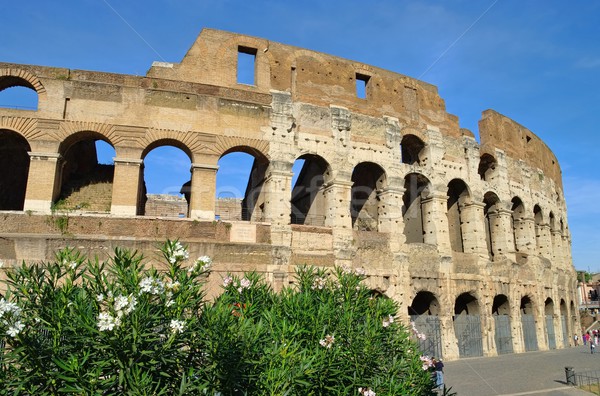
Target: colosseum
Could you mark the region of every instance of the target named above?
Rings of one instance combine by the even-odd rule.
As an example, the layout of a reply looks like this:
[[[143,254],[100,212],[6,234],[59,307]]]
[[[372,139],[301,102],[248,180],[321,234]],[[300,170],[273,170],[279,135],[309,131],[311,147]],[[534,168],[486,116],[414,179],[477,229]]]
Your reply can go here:
[[[435,85],[354,61],[252,37],[205,28],[180,63],[154,62],[145,76],[123,75],[53,67],[0,63],[0,90],[23,86],[37,93],[37,110],[0,108],[0,216],[0,257],[8,266],[22,260],[50,260],[57,249],[68,245],[105,258],[117,245],[139,249],[152,261],[158,241],[176,237],[188,244],[192,255],[210,254],[216,264],[208,282],[215,293],[225,272],[260,271],[277,291],[293,282],[296,265],[364,267],[371,290],[400,302],[403,321],[411,320],[428,336],[421,346],[427,353],[452,359],[568,347],[580,326],[561,172],[557,159],[543,141],[525,127],[494,110],[484,110],[479,125],[479,143],[471,131],[460,128],[458,117],[448,113]],[[180,148],[190,159],[190,181],[182,186],[182,198],[146,195],[143,160],[150,151],[164,145]],[[215,197],[220,157],[235,152],[249,153],[254,158],[243,199],[220,200]],[[98,164],[95,142],[104,141],[115,149],[114,164]],[[250,60],[249,79],[240,79],[239,59]]]

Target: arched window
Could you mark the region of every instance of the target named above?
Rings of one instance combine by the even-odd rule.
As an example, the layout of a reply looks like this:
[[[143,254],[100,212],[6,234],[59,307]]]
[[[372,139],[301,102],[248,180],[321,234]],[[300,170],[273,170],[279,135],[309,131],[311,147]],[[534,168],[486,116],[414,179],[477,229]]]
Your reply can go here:
[[[31,151],[29,144],[26,139],[19,134],[13,131],[4,129],[0,129],[0,169],[4,169],[0,174],[0,210],[23,210],[28,178],[30,162],[29,152]]]
[[[266,173],[269,164],[267,158],[261,153],[251,148],[245,147],[235,147],[223,154],[218,163],[219,168],[217,172],[215,214],[216,218],[222,220],[264,221],[264,211],[265,199],[263,187]]]
[[[33,85],[26,80],[19,77],[11,76],[2,76],[0,79],[0,107],[21,110],[38,110],[38,94]]]
[[[454,179],[448,185],[447,216],[448,220],[449,234],[452,250],[456,252],[464,252],[463,233],[461,225],[463,222],[461,213],[469,198],[469,194],[467,186],[462,180]]]
[[[525,216],[525,211],[523,203],[520,198],[514,197],[512,200],[512,205],[511,209],[512,213],[511,219],[512,223],[512,227],[514,246],[515,251],[519,252],[526,242],[526,231],[523,226],[523,220]]]
[[[90,212],[111,212],[112,190],[114,171],[114,164],[112,159],[115,155],[115,150],[102,134],[92,131],[82,131],[72,135],[62,142],[59,150],[62,156],[62,162],[60,178],[60,191],[54,205],[58,209],[76,210]]]
[[[431,186],[430,181],[423,175],[416,173],[411,173],[405,176],[404,186],[405,190],[403,197],[403,204],[402,211],[404,227],[403,233],[406,239],[406,243],[424,243],[424,228],[426,212],[423,209],[423,200],[430,194]]]
[[[484,195],[484,214],[485,222],[486,242],[488,254],[493,257],[497,248],[496,243],[497,237],[497,233],[502,232],[495,227],[500,203],[498,196],[494,192],[489,192]]]
[[[409,134],[404,136],[401,141],[401,151],[402,163],[407,164],[421,164],[421,155],[424,148],[425,144],[421,139],[414,135]]]
[[[295,162],[292,168],[294,175],[292,180],[291,213],[291,223],[318,226],[324,226],[327,212],[327,204],[323,190],[325,182],[329,180],[331,172],[328,163],[322,158],[316,155],[307,154],[298,158]]]
[[[353,184],[351,190],[351,199],[350,212],[354,229],[365,231],[377,231],[379,222],[380,202],[378,198],[378,192],[386,185],[386,176],[384,171],[379,165],[369,162],[365,162],[357,165],[354,169],[351,180]]]
[[[141,187],[140,201],[138,205],[138,215],[182,218],[189,217],[189,206],[192,188],[191,179],[191,154],[188,148],[174,140],[165,139],[155,142],[144,151],[142,158],[144,162],[143,173],[143,180]]]
[[[480,159],[480,161],[478,169],[478,173],[483,181],[490,181],[493,177],[496,169],[497,163],[496,159],[492,155],[488,154],[483,154]]]

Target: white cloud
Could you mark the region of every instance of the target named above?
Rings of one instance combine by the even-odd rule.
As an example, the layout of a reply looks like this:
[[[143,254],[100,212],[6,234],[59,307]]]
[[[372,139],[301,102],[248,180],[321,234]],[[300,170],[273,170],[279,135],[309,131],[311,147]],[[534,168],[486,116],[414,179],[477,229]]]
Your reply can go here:
[[[600,68],[600,57],[585,57],[580,59],[575,63],[575,67],[578,68],[587,69],[591,69]]]

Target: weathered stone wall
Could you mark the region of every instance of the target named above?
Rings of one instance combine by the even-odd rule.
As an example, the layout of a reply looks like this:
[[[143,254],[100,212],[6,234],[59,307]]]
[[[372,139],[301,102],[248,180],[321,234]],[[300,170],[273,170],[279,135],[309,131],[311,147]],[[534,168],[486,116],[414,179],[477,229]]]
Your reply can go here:
[[[0,63],[0,90],[17,84],[38,92],[37,111],[0,109],[0,150],[14,152],[16,182],[0,174],[0,186],[11,182],[17,188],[7,191],[0,234],[0,258],[6,261],[51,259],[53,250],[69,244],[102,257],[116,245],[139,249],[154,259],[157,241],[176,237],[189,244],[192,254],[213,256],[216,270],[211,277],[211,293],[218,293],[219,278],[229,271],[258,270],[278,289],[291,283],[296,265],[365,267],[369,287],[400,302],[402,319],[421,314],[439,321],[439,348],[434,352],[448,359],[466,356],[495,354],[531,350],[525,314],[532,314],[536,348],[564,347],[578,327],[575,273],[570,256],[570,238],[559,164],[551,151],[535,134],[506,117],[487,109],[480,123],[481,144],[448,113],[436,87],[421,81],[360,63],[252,37],[205,29],[180,63],[155,63],[145,77]],[[51,209],[65,187],[65,172],[87,159],[71,149],[99,139],[110,143],[116,150],[109,214],[95,215],[81,211],[55,212]],[[147,208],[143,169],[146,153],[165,144],[183,149],[192,163],[186,219],[162,219],[141,216]],[[215,193],[219,157],[239,150],[255,157],[244,200],[217,204]],[[239,53],[254,56],[254,81],[242,83],[235,78]],[[480,320],[479,330],[465,336],[459,325],[467,315]],[[509,316],[508,341],[500,339],[498,314]],[[238,213],[243,221],[215,221],[222,210]],[[305,161],[295,186],[291,185],[295,160]],[[356,88],[364,84],[364,98]]]

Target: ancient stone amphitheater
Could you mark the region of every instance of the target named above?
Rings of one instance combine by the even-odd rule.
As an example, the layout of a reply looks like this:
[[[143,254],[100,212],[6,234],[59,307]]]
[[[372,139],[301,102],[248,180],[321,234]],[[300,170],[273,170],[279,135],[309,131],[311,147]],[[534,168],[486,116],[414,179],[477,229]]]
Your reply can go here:
[[[567,347],[579,328],[575,274],[570,255],[570,239],[559,164],[550,149],[533,132],[493,110],[484,111],[479,126],[480,143],[448,112],[434,85],[361,63],[252,37],[205,29],[180,63],[155,62],[144,77],[39,66],[0,63],[0,91],[17,85],[37,92],[37,110],[0,108],[0,217],[0,257],[8,266],[22,260],[50,259],[57,248],[70,245],[104,258],[116,245],[135,248],[155,259],[157,242],[176,237],[188,244],[192,255],[211,255],[215,262],[210,287],[215,294],[224,273],[254,270],[263,273],[276,290],[292,282],[296,265],[364,267],[374,293],[398,300],[404,321],[412,320],[429,337],[421,343],[426,352],[449,359]],[[182,187],[184,198],[145,195],[144,159],[153,148],[166,145],[178,147],[191,158],[190,182]],[[255,157],[243,199],[217,200],[215,194],[219,158],[236,151]],[[98,165],[95,141],[101,140],[115,148],[114,165]],[[250,65],[249,79],[242,80],[237,66],[242,59]],[[293,163],[301,163],[301,170],[294,173]]]

